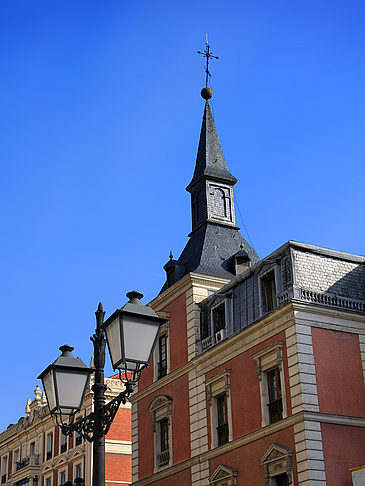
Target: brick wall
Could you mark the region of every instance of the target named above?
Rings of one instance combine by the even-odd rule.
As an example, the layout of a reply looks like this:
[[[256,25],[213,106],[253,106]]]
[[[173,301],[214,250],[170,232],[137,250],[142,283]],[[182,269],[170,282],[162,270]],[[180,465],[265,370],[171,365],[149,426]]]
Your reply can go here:
[[[318,399],[320,412],[345,415],[360,416],[365,417],[365,395],[359,339],[358,335],[349,333],[312,327],[312,338],[315,361],[317,379]]]
[[[365,429],[361,427],[352,427],[340,425],[328,424],[322,424],[322,434],[323,448],[326,472],[327,484],[330,486],[352,486],[351,472],[347,471],[350,468],[359,466],[365,463]]]

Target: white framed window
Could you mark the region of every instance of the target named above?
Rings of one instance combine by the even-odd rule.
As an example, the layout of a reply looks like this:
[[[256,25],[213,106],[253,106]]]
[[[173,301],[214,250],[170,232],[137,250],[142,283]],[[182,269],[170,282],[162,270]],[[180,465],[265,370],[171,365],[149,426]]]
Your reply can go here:
[[[8,454],[7,454],[1,457],[1,484],[5,484],[7,480],[8,466]]]
[[[266,347],[254,354],[253,357],[255,359],[257,368],[257,375],[259,380],[262,421],[262,426],[269,425],[287,417],[286,397],[285,388],[285,379],[283,365],[283,359],[282,354],[283,342],[280,341]]]
[[[64,486],[67,480],[67,469],[65,469],[59,472],[59,486]]]
[[[205,381],[209,405],[211,433],[211,448],[219,447],[220,446],[231,441],[233,437],[232,424],[231,396],[230,393],[230,370],[225,370]]]
[[[20,448],[16,448],[18,449],[13,450],[12,459],[13,463],[12,468],[13,473],[17,471],[17,464],[21,459],[21,455]]]
[[[46,461],[50,460],[53,456],[53,433],[48,433],[46,436]]]
[[[61,454],[66,452],[67,450],[67,446],[68,440],[67,435],[63,434],[61,430],[60,432],[60,452]]]
[[[168,467],[173,464],[172,459],[172,399],[166,395],[161,395],[154,398],[150,404],[149,409],[152,414],[152,419],[154,438],[155,472],[164,468]]]
[[[280,292],[281,285],[280,282],[280,265],[275,265],[259,276],[259,298],[260,310],[261,316],[271,311],[277,307],[277,296]]]
[[[153,357],[154,365],[154,382],[162,378],[168,374],[170,370],[170,356],[169,333],[169,322],[165,322],[161,328],[158,340],[155,348]]]
[[[78,463],[74,465],[74,481],[75,483],[78,478],[83,478],[82,463]]]
[[[35,441],[32,441],[29,445],[29,454],[31,455],[35,455],[36,451],[36,445]]]

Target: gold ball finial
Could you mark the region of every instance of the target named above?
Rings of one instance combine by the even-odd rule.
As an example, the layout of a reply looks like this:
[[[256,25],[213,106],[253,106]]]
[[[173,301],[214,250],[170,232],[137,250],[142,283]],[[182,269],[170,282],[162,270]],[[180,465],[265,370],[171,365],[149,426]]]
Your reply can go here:
[[[201,95],[203,99],[208,100],[212,97],[212,90],[210,88],[206,87],[201,90]]]

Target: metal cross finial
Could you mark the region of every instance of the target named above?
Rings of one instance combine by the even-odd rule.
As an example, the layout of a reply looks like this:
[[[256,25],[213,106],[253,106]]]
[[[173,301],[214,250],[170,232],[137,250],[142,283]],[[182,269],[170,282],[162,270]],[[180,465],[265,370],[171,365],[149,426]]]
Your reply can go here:
[[[219,59],[219,57],[212,55],[212,53],[210,51],[210,47],[208,42],[207,33],[206,35],[206,47],[204,52],[198,51],[196,52],[200,54],[202,54],[205,58],[206,56],[206,70],[205,68],[206,76],[206,89],[208,86],[208,79],[211,74],[209,71],[209,61],[211,58],[215,59]]]

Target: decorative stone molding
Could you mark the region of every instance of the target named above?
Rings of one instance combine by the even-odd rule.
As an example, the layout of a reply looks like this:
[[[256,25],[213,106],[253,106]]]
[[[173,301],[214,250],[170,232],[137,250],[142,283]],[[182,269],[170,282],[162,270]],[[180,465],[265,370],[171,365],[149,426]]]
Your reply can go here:
[[[282,409],[282,418],[287,417],[286,390],[285,392],[285,381],[283,365],[283,341],[279,341],[268,346],[253,354],[252,357],[256,362],[257,368],[256,370],[259,381],[262,417],[262,426],[269,425],[270,421],[269,419],[268,404],[269,400],[268,395],[267,372],[276,368],[279,368],[281,387]]]
[[[229,467],[221,463],[215,470],[209,479],[209,484],[216,486],[236,486],[237,470]]]
[[[293,485],[292,464],[292,450],[278,444],[272,444],[266,451],[260,460],[260,464],[264,467],[264,479],[267,486],[271,486],[275,484],[274,481],[275,476],[282,474],[286,474],[288,478],[288,483]]]
[[[164,467],[169,467],[172,463],[172,398],[167,395],[160,395],[153,399],[149,406],[149,411],[152,412],[152,421],[154,437],[154,448],[155,468],[155,472]],[[167,418],[168,428],[168,450],[161,451],[159,446],[161,438],[158,423]]]

